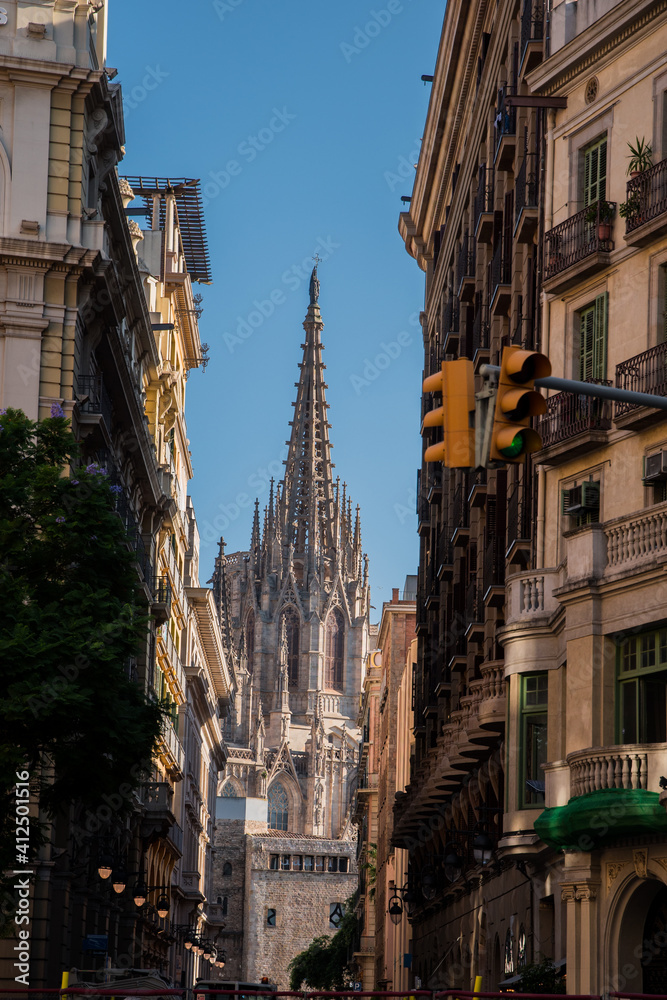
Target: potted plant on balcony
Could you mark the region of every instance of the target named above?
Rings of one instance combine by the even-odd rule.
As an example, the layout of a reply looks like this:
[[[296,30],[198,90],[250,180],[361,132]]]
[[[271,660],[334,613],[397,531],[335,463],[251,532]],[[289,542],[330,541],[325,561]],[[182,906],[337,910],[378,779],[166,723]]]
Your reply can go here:
[[[631,191],[627,200],[619,205],[619,215],[626,220],[635,216],[640,211],[640,196],[637,190]]]
[[[630,153],[627,174],[632,178],[652,167],[652,146],[643,138],[636,137],[635,145],[628,141]]]
[[[591,203],[588,207],[585,217],[585,222],[594,225],[597,221],[597,230],[598,240],[602,242],[608,241],[611,236],[611,224],[613,217],[614,208],[613,204],[603,200]]]

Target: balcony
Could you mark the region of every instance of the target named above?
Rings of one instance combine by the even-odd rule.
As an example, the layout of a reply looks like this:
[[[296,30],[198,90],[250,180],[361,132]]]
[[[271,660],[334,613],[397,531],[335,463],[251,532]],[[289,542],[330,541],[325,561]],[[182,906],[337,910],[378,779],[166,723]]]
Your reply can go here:
[[[516,562],[526,567],[531,551],[531,538],[530,499],[526,486],[516,481],[507,496],[507,547],[506,558],[509,563]]]
[[[171,586],[168,578],[164,576],[155,583],[153,591],[153,599],[151,603],[151,612],[155,620],[157,625],[161,625],[170,618],[172,593]]]
[[[521,75],[527,74],[542,60],[544,24],[544,7],[543,0],[524,0],[523,8],[521,16],[520,67]]]
[[[494,252],[490,267],[490,287],[492,291],[490,305],[490,310],[493,315],[506,315],[511,303],[511,252],[504,247],[503,242],[499,241]]]
[[[597,203],[595,221],[589,221],[591,210],[589,206],[545,233],[545,259],[543,289],[550,293],[560,293],[590,275],[609,265],[609,255],[614,248],[612,221],[616,208],[616,203],[606,202],[612,219],[600,218],[600,203]]]
[[[494,204],[494,168],[488,169],[485,163],[479,167],[478,186],[474,204],[474,229],[475,237],[478,242],[487,244],[491,242],[493,234]]]
[[[172,876],[172,889],[179,893],[183,898],[191,900],[201,902],[206,898],[200,888],[201,878],[201,874],[197,871],[181,871],[175,870]]]
[[[667,395],[667,342],[663,342],[644,352],[617,365],[615,383],[620,388],[662,396]],[[615,402],[614,419],[619,427],[637,429],[647,426],[652,423],[664,420],[664,411],[625,402]]]
[[[515,218],[514,235],[519,243],[532,244],[538,224],[537,187],[537,157],[535,153],[526,153],[517,173],[515,183]]]
[[[478,307],[473,319],[470,356],[476,361],[478,352],[484,353],[484,360],[488,360],[488,355],[490,343],[490,330],[488,304],[480,304]]]
[[[169,782],[146,782],[141,785],[139,791],[140,799],[143,807],[142,830],[142,836],[148,836],[152,833],[158,833],[162,836],[167,836],[176,822],[176,818],[173,811],[173,788]]]
[[[447,525],[443,525],[440,534],[437,552],[437,577],[439,580],[446,579],[450,579],[453,574],[453,546],[451,542],[451,531]]]
[[[560,847],[575,846],[577,838],[585,833],[598,846],[608,840],[616,841],[621,837],[649,833],[665,835],[667,828],[667,814],[659,802],[659,780],[667,768],[667,743],[632,744],[588,748],[568,754],[565,760],[544,765],[546,809],[534,826],[544,841]],[[604,823],[598,821],[602,815]]]
[[[606,565],[600,567],[601,574],[626,576],[630,574],[640,572],[667,561],[667,503],[662,503],[642,513],[605,522],[603,527],[606,540]]]
[[[79,422],[82,427],[94,427],[103,422],[107,436],[111,434],[112,418],[112,406],[101,375],[95,376],[79,376],[77,380],[76,398],[79,411]]]
[[[445,305],[443,312],[443,331],[442,335],[443,345],[443,354],[451,354],[458,355],[459,346],[460,316],[459,300],[451,294]]]
[[[418,520],[418,532],[420,535],[425,534],[430,530],[431,524],[431,506],[426,496],[422,496],[418,498],[417,510]]]
[[[460,483],[456,486],[453,499],[451,524],[452,528],[452,545],[465,544],[469,534],[469,506],[467,500],[468,493],[467,482],[465,483]]]
[[[184,775],[185,757],[183,747],[170,721],[166,718],[162,724],[162,730],[158,739],[158,751],[165,759],[167,766],[175,780],[180,780]]]
[[[547,411],[539,420],[538,430],[542,440],[542,450],[537,453],[536,460],[542,463],[555,465],[597,448],[606,443],[611,425],[612,401],[566,392],[561,392],[547,398]],[[609,381],[600,380],[597,384],[610,385]]]
[[[458,256],[457,269],[458,294],[460,301],[472,301],[475,290],[476,244],[466,231],[462,241]]]
[[[501,90],[494,120],[494,125],[496,136],[494,161],[495,169],[510,170],[513,166],[516,144],[516,108],[507,106],[505,102],[505,92]]]
[[[507,606],[506,625],[525,625],[529,627],[545,622],[561,607],[553,592],[558,586],[560,578],[558,571],[552,568],[510,575],[507,579]]]
[[[629,245],[642,246],[667,233],[667,158],[627,181],[626,202],[627,208],[625,240]]]
[[[465,635],[466,641],[476,643],[482,642],[484,638],[484,628],[485,614],[483,588],[475,579],[470,581],[466,589],[466,606],[465,611],[467,627]]]
[[[505,602],[505,532],[498,530],[487,539],[484,555],[483,574],[483,586],[484,604],[488,607],[502,608]]]

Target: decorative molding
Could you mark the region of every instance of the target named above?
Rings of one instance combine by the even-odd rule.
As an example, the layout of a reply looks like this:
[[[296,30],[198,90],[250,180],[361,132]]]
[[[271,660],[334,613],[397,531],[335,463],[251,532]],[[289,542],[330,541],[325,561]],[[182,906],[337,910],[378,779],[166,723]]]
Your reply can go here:
[[[606,866],[606,888],[608,893],[611,889],[613,883],[622,869],[629,862],[609,862]]]
[[[647,879],[647,871],[648,855],[646,849],[633,850],[633,860],[636,876],[642,879]]]

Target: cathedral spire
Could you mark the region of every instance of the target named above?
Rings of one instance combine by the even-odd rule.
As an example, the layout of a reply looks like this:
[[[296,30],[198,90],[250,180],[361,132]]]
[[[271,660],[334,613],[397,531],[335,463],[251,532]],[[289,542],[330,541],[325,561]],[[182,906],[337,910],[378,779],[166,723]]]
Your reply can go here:
[[[310,301],[303,326],[306,333],[292,424],[283,490],[276,516],[283,530],[283,544],[286,551],[293,542],[293,560],[302,564],[305,575],[316,570],[317,545],[316,540],[319,534],[322,541],[320,552],[332,551],[335,545],[334,534],[334,497],[326,398],[323,372],[321,332],[324,325],[320,314],[319,297],[320,286],[315,263],[310,280]]]

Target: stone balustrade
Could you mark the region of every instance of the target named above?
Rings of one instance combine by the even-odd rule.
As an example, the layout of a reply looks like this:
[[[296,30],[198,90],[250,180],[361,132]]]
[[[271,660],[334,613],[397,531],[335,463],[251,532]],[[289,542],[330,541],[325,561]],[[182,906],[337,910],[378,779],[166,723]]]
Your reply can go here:
[[[634,750],[628,747],[600,748],[581,751],[570,755],[566,758],[570,769],[570,787],[571,797],[575,797],[599,790],[616,788],[627,789],[647,788],[648,772],[647,752],[639,750]]]
[[[607,542],[607,565],[610,570],[628,568],[628,563],[642,563],[659,556],[667,556],[667,504],[661,504],[642,515],[616,520],[605,524],[605,534]]]
[[[508,599],[507,604],[509,610],[507,624],[520,623],[530,623],[540,618],[547,618],[558,608],[558,603],[552,593],[559,586],[559,571],[551,568],[511,575],[507,580]]]

